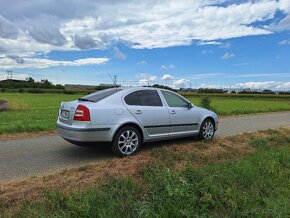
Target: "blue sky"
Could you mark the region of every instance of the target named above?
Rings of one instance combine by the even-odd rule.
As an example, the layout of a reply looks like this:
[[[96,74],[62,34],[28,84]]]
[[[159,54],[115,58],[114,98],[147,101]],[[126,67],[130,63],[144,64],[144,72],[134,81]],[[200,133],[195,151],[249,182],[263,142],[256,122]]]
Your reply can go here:
[[[53,0],[31,5],[23,1],[14,1],[0,1],[1,6],[12,4],[6,11],[0,9],[0,58],[0,78],[6,78],[5,70],[12,70],[15,78],[24,78],[30,76],[38,80],[46,78],[54,83],[95,84],[111,82],[106,72],[116,75],[120,84],[136,86],[157,83],[166,85],[176,88],[193,86],[193,88],[206,87],[222,88],[227,87],[258,88],[267,88],[285,90],[290,90],[290,1],[286,0],[234,1],[218,0],[198,1],[181,1],[177,4],[173,1],[150,1],[140,4],[130,1],[119,2],[115,1],[99,1],[88,6],[84,6],[82,1],[75,1],[73,5],[67,8],[67,14],[54,5]],[[59,1],[60,5],[67,5],[68,1]],[[18,3],[20,7],[16,9],[11,7]]]

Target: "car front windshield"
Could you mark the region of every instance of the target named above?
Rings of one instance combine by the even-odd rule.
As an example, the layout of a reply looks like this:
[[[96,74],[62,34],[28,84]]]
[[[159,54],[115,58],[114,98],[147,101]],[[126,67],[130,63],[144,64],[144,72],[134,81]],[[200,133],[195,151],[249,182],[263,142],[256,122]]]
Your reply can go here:
[[[80,101],[84,101],[97,102],[106,98],[122,90],[121,88],[109,88],[111,89],[107,89],[93,93],[90,94],[78,99]]]

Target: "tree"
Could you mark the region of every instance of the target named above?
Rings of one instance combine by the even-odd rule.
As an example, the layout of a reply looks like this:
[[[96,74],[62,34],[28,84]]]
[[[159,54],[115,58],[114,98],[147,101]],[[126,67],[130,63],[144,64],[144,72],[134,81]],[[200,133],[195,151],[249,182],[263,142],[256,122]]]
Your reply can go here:
[[[33,78],[32,77],[28,77],[27,82],[32,83],[34,83],[35,82]]]

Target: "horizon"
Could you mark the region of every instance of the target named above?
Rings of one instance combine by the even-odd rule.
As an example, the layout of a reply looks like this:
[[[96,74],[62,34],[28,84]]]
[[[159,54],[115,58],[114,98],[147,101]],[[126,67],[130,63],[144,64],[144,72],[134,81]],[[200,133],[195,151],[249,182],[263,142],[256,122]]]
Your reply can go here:
[[[47,79],[54,84],[67,84],[96,85],[102,83],[112,83],[106,72],[112,76],[117,75],[117,83],[126,86],[140,86],[157,84],[164,85],[177,89],[182,88],[241,88],[281,90],[290,90],[290,0],[269,0],[247,1],[243,0],[169,1],[148,1],[137,4],[133,1],[98,1],[94,2],[77,0],[69,4],[65,1],[46,0],[38,3],[34,3],[17,0],[10,1],[2,0],[0,10],[0,80],[7,78],[7,70],[13,72],[13,78],[20,79],[31,77],[37,81]]]

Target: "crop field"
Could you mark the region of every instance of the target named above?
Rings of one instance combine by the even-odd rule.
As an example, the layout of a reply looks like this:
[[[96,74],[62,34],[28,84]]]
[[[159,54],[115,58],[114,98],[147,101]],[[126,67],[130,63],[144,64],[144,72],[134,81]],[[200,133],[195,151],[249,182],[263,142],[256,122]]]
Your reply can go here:
[[[57,118],[58,110],[61,101],[68,101],[76,99],[84,94],[75,94],[71,95],[65,94],[43,94],[21,93],[0,93],[0,99],[7,99],[10,105],[11,110],[7,112],[0,112],[0,134],[23,132],[50,131],[55,129],[55,123]],[[289,111],[290,109],[290,97],[284,96],[281,97],[277,96],[261,96],[251,95],[238,97],[234,96],[213,95],[206,95],[212,100],[211,107],[220,115],[228,115],[245,114],[262,112]],[[185,96],[196,105],[200,105],[200,96],[188,95],[190,96]]]

